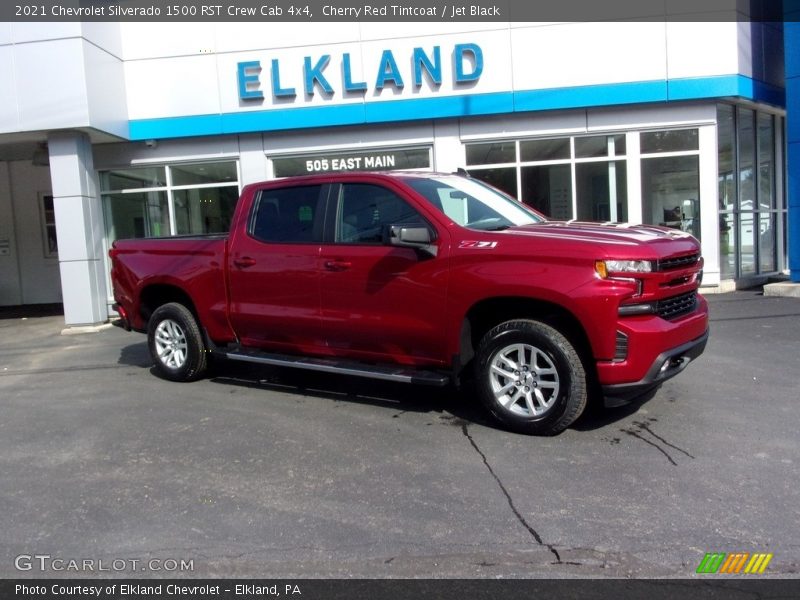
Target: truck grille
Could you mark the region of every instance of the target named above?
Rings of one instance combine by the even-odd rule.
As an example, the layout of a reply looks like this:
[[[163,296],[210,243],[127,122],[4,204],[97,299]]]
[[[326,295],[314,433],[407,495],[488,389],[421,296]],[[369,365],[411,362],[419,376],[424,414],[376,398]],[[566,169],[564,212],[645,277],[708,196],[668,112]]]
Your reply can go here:
[[[690,313],[695,309],[697,301],[697,295],[695,291],[689,293],[658,301],[656,304],[656,310],[658,315],[665,320],[670,320],[675,319]]]
[[[665,271],[687,267],[695,265],[698,261],[700,257],[700,253],[696,253],[686,256],[672,257],[659,260],[657,268],[658,271]]]

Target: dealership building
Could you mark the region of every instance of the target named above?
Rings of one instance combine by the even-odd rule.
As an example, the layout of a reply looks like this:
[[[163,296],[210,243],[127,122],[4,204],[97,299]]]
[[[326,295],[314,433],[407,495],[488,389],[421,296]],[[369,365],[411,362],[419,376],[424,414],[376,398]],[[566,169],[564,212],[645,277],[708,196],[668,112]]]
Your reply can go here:
[[[722,12],[717,19],[691,22],[668,19],[595,23],[422,22],[198,23],[0,23],[0,246],[0,306],[63,302],[67,325],[99,324],[111,313],[108,250],[115,239],[227,231],[241,186],[255,181],[334,170],[406,169],[451,172],[463,168],[555,219],[648,223],[683,229],[700,239],[705,259],[704,289],[720,292],[758,283],[781,274],[800,275],[800,201],[795,173],[800,172],[800,33],[796,23],[741,22]]]

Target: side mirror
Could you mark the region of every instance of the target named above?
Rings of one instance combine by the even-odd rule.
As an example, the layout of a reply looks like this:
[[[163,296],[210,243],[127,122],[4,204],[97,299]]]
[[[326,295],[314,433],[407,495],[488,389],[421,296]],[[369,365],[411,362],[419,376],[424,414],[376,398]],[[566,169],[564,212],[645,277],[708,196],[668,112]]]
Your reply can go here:
[[[386,244],[394,246],[412,248],[433,257],[437,256],[438,248],[432,242],[432,237],[430,229],[426,226],[410,225],[389,225],[386,238]]]

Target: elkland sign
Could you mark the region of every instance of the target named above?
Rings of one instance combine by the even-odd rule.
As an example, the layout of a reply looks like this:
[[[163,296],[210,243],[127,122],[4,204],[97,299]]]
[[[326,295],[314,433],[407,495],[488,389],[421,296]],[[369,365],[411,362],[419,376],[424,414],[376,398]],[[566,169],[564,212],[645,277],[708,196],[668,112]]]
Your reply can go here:
[[[442,47],[437,45],[427,50],[418,46],[401,62],[391,49],[384,49],[381,54],[376,71],[361,78],[355,77],[351,53],[345,52],[337,59],[338,65],[334,67],[331,55],[305,56],[301,64],[288,64],[277,57],[264,64],[259,60],[243,61],[237,63],[238,96],[241,101],[252,103],[263,102],[267,93],[274,99],[292,99],[297,97],[300,90],[308,98],[319,94],[324,98],[331,98],[338,93],[344,96],[366,95],[369,89],[379,94],[384,88],[391,87],[399,91],[409,85],[416,91],[426,85],[431,91],[438,91],[446,74],[451,77],[454,88],[478,82],[483,72],[483,52],[480,46],[474,43],[455,44],[449,52],[443,52]],[[336,80],[331,75],[337,68],[341,74],[341,89],[335,89],[331,82]],[[289,70],[294,77],[293,82],[286,82]],[[297,74],[300,70],[303,76],[298,79]],[[411,65],[403,69],[400,64]]]
[[[482,46],[473,39],[462,40],[455,36],[440,36],[435,45],[417,45],[409,40],[400,40],[394,48],[387,48],[376,40],[343,43],[330,50],[325,47],[311,50],[297,47],[219,54],[216,58],[213,74],[222,73],[222,77],[212,84],[210,71],[203,71],[206,90],[218,85],[218,107],[208,98],[196,97],[186,89],[187,103],[205,107],[187,115],[166,114],[131,120],[129,138],[134,140],[252,132],[274,131],[495,113],[499,111],[498,96],[510,106],[510,94],[496,69],[485,68],[486,55]]]

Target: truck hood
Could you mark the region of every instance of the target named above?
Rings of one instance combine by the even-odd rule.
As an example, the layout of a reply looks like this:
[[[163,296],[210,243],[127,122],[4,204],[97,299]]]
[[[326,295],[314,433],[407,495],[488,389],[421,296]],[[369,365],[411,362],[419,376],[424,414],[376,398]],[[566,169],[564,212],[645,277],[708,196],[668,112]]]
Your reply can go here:
[[[655,258],[666,256],[699,251],[699,243],[691,234],[675,229],[650,225],[635,225],[624,223],[605,223],[570,221],[545,221],[528,225],[512,227],[500,233],[518,238],[544,238],[555,242],[559,240],[574,243],[583,243],[604,247],[611,256],[623,253],[638,255],[646,248],[651,250]]]

